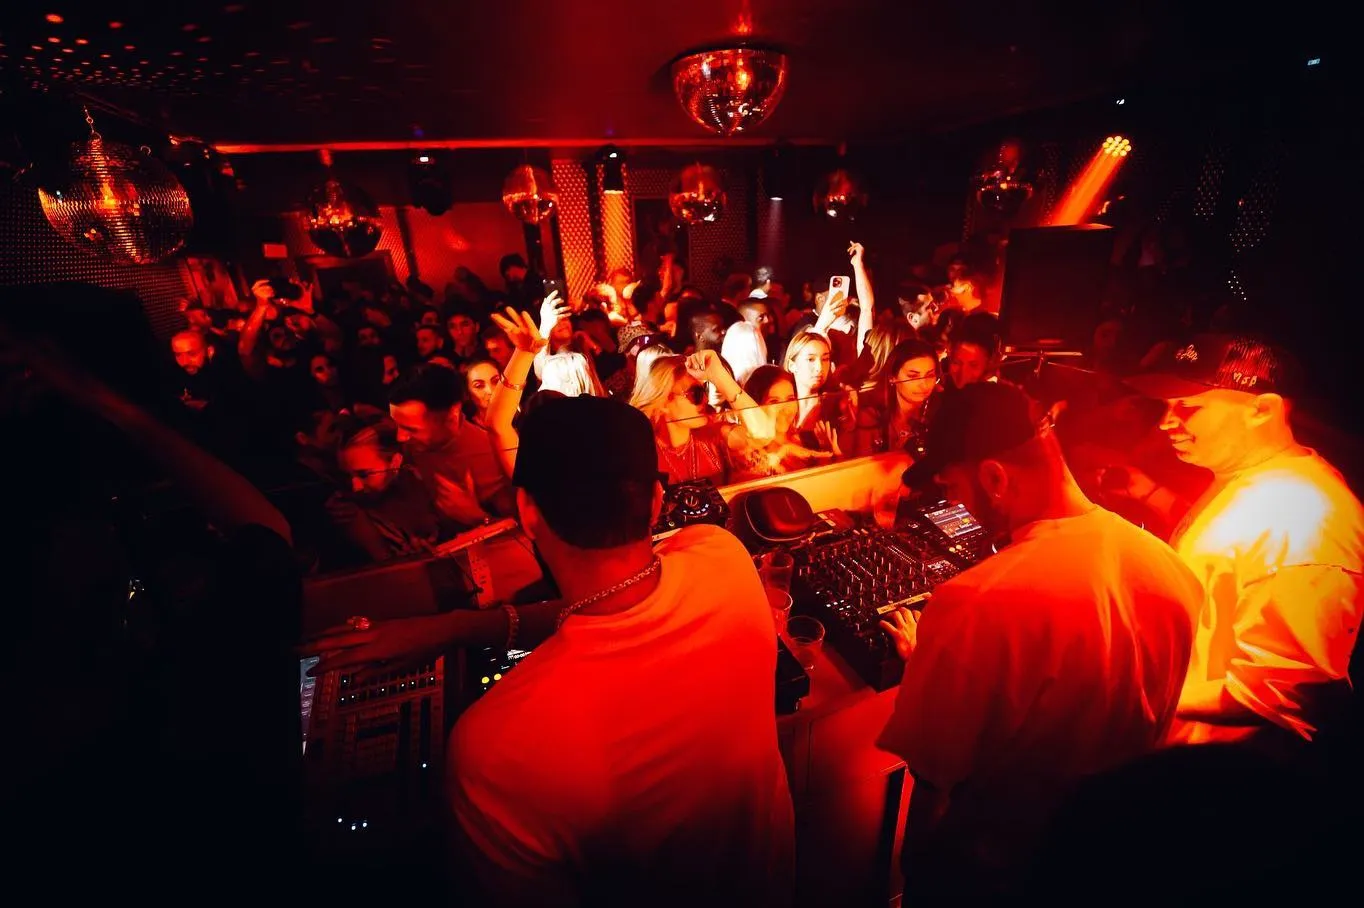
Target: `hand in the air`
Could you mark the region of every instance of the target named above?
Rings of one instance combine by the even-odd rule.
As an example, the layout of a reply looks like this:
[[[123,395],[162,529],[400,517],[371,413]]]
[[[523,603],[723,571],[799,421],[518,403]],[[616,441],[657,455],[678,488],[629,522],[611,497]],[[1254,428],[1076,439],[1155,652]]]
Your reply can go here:
[[[557,291],[553,291],[544,298],[540,308],[539,334],[548,339],[556,324],[570,316],[571,312],[570,307],[559,296]]]
[[[862,268],[864,263],[864,248],[862,244],[857,242],[851,242],[847,250],[850,257],[851,266],[855,269]]]
[[[918,613],[908,608],[901,607],[891,613],[888,620],[881,620],[880,625],[890,637],[896,646],[896,650],[902,660],[908,660],[917,644]]]
[[[504,316],[493,312],[490,318],[507,336],[517,350],[532,353],[538,352],[548,342],[537,328],[533,319],[529,313],[516,310],[512,307],[506,307]],[[546,302],[557,297],[557,293],[551,293]]]
[[[704,350],[691,354],[686,358],[685,367],[689,374],[697,381],[708,381],[713,383],[717,374],[716,370],[727,375],[719,355],[713,350]]]

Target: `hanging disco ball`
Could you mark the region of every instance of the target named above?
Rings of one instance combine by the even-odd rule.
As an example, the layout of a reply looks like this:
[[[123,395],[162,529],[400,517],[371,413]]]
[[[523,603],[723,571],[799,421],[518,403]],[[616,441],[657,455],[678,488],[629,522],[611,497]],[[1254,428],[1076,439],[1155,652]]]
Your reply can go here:
[[[523,164],[514,169],[504,181],[502,200],[508,211],[519,220],[527,224],[536,225],[557,214],[558,194],[548,174],[542,169]]]
[[[89,139],[72,144],[70,156],[64,167],[46,178],[37,191],[47,221],[66,241],[83,250],[106,257],[115,263],[141,265],[160,261],[182,248],[194,223],[187,192],[170,170],[148,153],[116,142],[108,142],[95,133]]]
[[[672,65],[674,92],[684,111],[698,124],[722,136],[729,136],[762,123],[775,109],[785,92],[788,64],[788,57],[779,51],[752,47],[731,47],[689,54],[676,59]]]
[[[1034,193],[1034,185],[1023,165],[1023,148],[1018,139],[1007,139],[1000,144],[995,152],[981,168],[973,179],[978,203],[983,207],[1007,217],[1015,216]]]
[[[683,224],[715,223],[723,213],[728,200],[718,172],[710,166],[696,164],[686,167],[676,178],[670,190],[669,203],[672,212]]]
[[[818,184],[812,201],[816,212],[836,220],[852,220],[866,207],[868,196],[859,178],[844,169],[837,169],[826,176]]]
[[[342,258],[355,258],[367,255],[376,248],[382,232],[379,213],[370,199],[361,189],[330,179],[309,193],[308,202],[307,225],[312,242],[330,256]]]
[[[976,199],[983,207],[1006,216],[1014,216],[1032,196],[1034,189],[1033,184],[1020,175],[997,170],[977,175]]]

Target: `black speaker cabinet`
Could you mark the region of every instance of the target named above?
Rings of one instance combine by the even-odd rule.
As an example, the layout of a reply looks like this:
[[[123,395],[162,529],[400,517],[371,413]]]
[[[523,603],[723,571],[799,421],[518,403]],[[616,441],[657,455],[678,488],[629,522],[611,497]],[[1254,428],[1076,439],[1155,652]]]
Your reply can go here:
[[[1114,231],[1103,224],[1015,229],[1009,234],[1000,311],[1001,325],[1006,345],[1018,349],[1086,349],[1099,316],[1101,296],[1107,282],[1114,239]]]

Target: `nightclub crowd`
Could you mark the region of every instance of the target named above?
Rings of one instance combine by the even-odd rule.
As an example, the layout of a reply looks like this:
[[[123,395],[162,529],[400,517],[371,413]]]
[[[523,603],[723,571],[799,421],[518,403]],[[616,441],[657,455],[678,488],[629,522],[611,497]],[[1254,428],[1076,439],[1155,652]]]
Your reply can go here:
[[[451,645],[541,646],[457,724],[450,745],[450,799],[472,868],[461,878],[507,904],[602,904],[665,879],[678,889],[661,903],[785,904],[790,897],[794,820],[773,726],[770,615],[732,602],[767,602],[748,554],[728,533],[697,526],[651,548],[658,487],[701,478],[724,486],[878,453],[908,454],[888,507],[922,493],[960,501],[1011,544],[936,592],[924,615],[900,608],[883,625],[907,663],[894,714],[877,743],[907,762],[915,779],[904,848],[907,889],[921,903],[1065,892],[1178,849],[1208,852],[1202,863],[1250,859],[1193,820],[1156,809],[1198,795],[1223,818],[1250,815],[1236,791],[1278,780],[1264,807],[1275,823],[1299,823],[1310,797],[1295,769],[1303,745],[1348,737],[1353,707],[1340,706],[1360,613],[1361,506],[1339,475],[1288,428],[1295,368],[1273,347],[1228,335],[1238,313],[1204,281],[1174,232],[1145,234],[1120,262],[1081,362],[1088,372],[1142,390],[1108,406],[1102,418],[1031,398],[1007,374],[993,257],[956,256],[896,284],[870,272],[871,250],[847,244],[849,285],[779,280],[767,266],[728,276],[717,299],[699,290],[670,256],[638,275],[619,270],[582,297],[568,297],[512,253],[501,260],[502,291],[464,270],[440,295],[417,280],[378,289],[351,282],[332,293],[281,278],[257,281],[237,308],[182,307],[186,325],[169,340],[177,371],[180,442],[149,416],[67,379],[65,389],[192,478],[215,525],[271,530],[237,535],[211,595],[221,604],[271,588],[286,601],[289,576],[410,557],[500,518],[517,517],[558,589],[556,602],[429,617],[344,628],[316,643],[330,671]],[[246,765],[256,736],[285,741],[297,715],[240,708],[241,734],[201,750]],[[262,803],[264,769],[226,784],[215,802]],[[666,695],[703,644],[711,678],[689,678],[686,697]],[[267,620],[291,665],[296,605]],[[1295,847],[1264,866],[1291,875],[1314,857]],[[30,350],[35,372],[62,388],[62,363]],[[1192,892],[1228,892],[1187,867],[1179,875]],[[240,633],[203,651],[239,659]],[[1093,844],[1107,835],[1133,850],[1124,860]],[[242,687],[269,698],[265,671]],[[152,683],[171,711],[183,695]],[[619,690],[625,662],[637,696]],[[1166,825],[1166,846],[1145,838]]]

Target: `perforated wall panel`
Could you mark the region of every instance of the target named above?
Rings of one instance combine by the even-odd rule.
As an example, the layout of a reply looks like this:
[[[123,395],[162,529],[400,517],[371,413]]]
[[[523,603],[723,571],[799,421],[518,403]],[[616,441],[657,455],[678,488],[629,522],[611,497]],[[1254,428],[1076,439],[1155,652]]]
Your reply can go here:
[[[179,311],[180,301],[194,292],[188,269],[179,257],[155,265],[127,266],[114,264],[80,250],[64,241],[48,224],[34,190],[5,179],[0,181],[0,286],[75,281],[135,292],[142,301],[153,330],[159,337],[166,338],[185,325]]]
[[[557,159],[552,161],[553,180],[559,192],[557,223],[564,262],[566,290],[573,299],[580,299],[594,283],[596,269],[586,175],[580,161],[573,159]]]
[[[1281,143],[1273,142],[1264,149],[1261,158],[1247,189],[1237,200],[1236,220],[1230,235],[1231,244],[1236,253],[1243,254],[1260,244],[1265,238],[1277,199],[1280,175],[1283,158],[1283,148]]]

